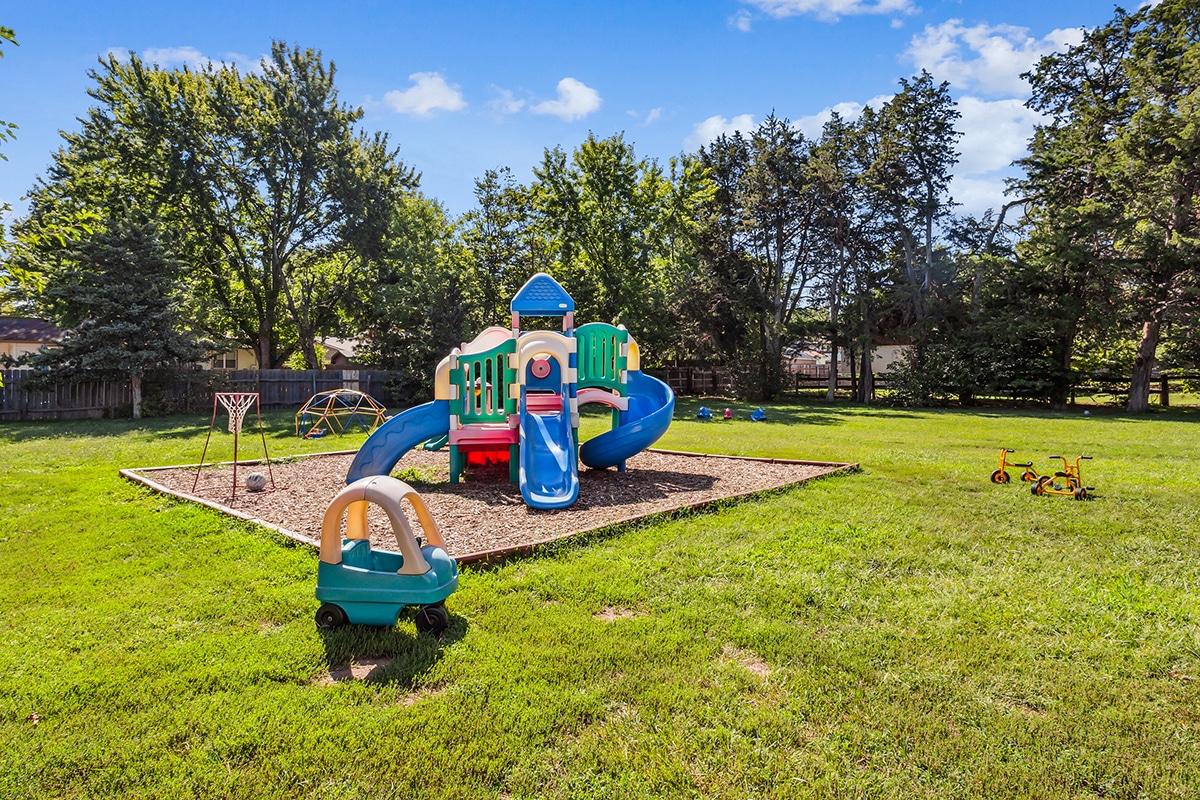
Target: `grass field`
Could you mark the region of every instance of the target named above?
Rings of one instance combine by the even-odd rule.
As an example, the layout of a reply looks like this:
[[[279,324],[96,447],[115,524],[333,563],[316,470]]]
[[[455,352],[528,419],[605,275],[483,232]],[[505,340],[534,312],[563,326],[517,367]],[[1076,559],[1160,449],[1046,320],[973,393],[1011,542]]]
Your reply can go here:
[[[196,461],[203,443],[206,418],[0,425],[0,743],[0,797],[640,798],[945,797],[1194,797],[1200,795],[1200,409],[1177,409],[1134,419],[1115,411],[907,411],[812,404],[769,408],[770,422],[694,422],[695,402],[681,404],[663,447],[745,455],[858,461],[862,472],[818,481],[718,511],[628,528],[488,571],[467,571],[448,605],[452,625],[440,642],[418,637],[407,619],[393,629],[318,632],[313,625],[316,554],[257,528],[121,481],[117,468]],[[995,486],[986,480],[1003,445],[1047,468],[1050,453],[1094,455],[1083,473],[1097,493],[1092,502],[1033,496],[1023,485]],[[272,456],[356,446],[363,437],[300,442],[283,415],[270,418]],[[391,657],[366,681],[331,683],[331,667]],[[585,436],[598,431],[604,417],[587,416]]]

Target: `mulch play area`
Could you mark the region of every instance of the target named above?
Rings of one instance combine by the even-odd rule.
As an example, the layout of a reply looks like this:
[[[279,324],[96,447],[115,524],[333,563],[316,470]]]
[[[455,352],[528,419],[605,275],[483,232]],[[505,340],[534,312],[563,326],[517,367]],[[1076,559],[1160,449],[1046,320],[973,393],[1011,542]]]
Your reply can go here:
[[[394,474],[412,484],[427,504],[444,537],[449,553],[463,564],[523,552],[538,545],[623,522],[788,486],[832,473],[853,469],[853,464],[712,456],[656,450],[644,451],[627,461],[627,471],[581,469],[579,499],[571,508],[549,511],[526,507],[517,485],[508,482],[508,466],[474,470],[461,484],[450,485],[448,453],[413,450],[401,459]],[[244,488],[244,477],[254,471],[267,472],[265,466],[239,463],[237,496],[231,498],[232,472],[227,465],[204,467],[195,493],[196,466],[123,469],[121,474],[161,492],[208,505],[222,511],[263,524],[303,543],[314,544],[319,540],[321,520],[328,503],[343,486],[354,454],[341,452],[271,462],[275,488],[252,494]],[[371,546],[393,550],[397,549],[384,516],[371,507]]]

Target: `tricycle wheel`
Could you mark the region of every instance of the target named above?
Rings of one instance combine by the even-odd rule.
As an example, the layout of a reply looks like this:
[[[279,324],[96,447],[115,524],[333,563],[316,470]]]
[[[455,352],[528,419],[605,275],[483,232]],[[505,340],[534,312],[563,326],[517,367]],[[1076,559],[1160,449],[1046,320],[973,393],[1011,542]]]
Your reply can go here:
[[[995,470],[990,477],[991,482],[998,484],[1005,484],[1009,482],[1010,478],[1008,473],[1000,470]]]
[[[348,619],[343,609],[336,605],[329,603],[325,603],[318,610],[315,617],[317,626],[322,629],[331,630],[342,627],[348,623]]]
[[[449,623],[448,613],[443,605],[439,604],[420,606],[415,616],[415,624],[419,633],[434,635],[438,635],[445,630]]]
[[[1081,486],[1076,486],[1074,492],[1074,499],[1079,500],[1084,500],[1088,499],[1088,494],[1086,488]]]
[[[1037,496],[1042,496],[1045,492],[1046,486],[1052,482],[1052,478],[1048,476],[1042,476],[1035,482],[1031,488],[1031,493]]]

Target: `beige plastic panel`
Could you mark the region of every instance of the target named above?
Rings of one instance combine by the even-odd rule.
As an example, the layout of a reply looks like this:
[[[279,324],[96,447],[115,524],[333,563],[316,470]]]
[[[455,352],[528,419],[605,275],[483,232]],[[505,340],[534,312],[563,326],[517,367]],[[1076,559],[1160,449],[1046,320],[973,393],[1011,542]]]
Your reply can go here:
[[[442,359],[439,363],[436,369],[434,391],[436,400],[452,400],[457,399],[457,387],[451,383],[449,378],[454,356],[450,355]]]
[[[403,562],[398,574],[424,574],[431,568],[421,552],[403,509],[403,502],[407,500],[414,510],[426,539],[430,544],[444,549],[445,545],[437,526],[420,495],[407,484],[389,476],[371,476],[359,480],[342,489],[332,500],[323,517],[320,550],[320,560],[330,564],[341,564],[341,521],[343,514],[347,514],[347,537],[354,539],[368,538],[367,511],[370,504],[378,505],[388,516]]]
[[[493,349],[504,341],[512,338],[512,333],[510,329],[497,326],[490,326],[480,333],[469,343],[464,343],[460,349],[463,354],[481,353]]]
[[[529,362],[539,355],[546,354],[555,358],[560,364],[565,383],[575,382],[575,370],[569,367],[571,353],[576,351],[577,342],[574,338],[550,331],[535,331],[521,335],[518,340],[518,382],[523,381],[526,368]]]

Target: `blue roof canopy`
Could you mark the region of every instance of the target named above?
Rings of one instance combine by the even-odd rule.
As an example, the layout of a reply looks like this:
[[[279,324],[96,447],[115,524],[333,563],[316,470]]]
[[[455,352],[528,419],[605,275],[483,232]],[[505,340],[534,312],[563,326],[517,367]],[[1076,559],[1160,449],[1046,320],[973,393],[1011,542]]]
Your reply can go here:
[[[546,273],[538,273],[530,278],[514,297],[510,305],[511,311],[524,316],[541,316],[562,317],[575,310],[574,301],[560,284]]]

